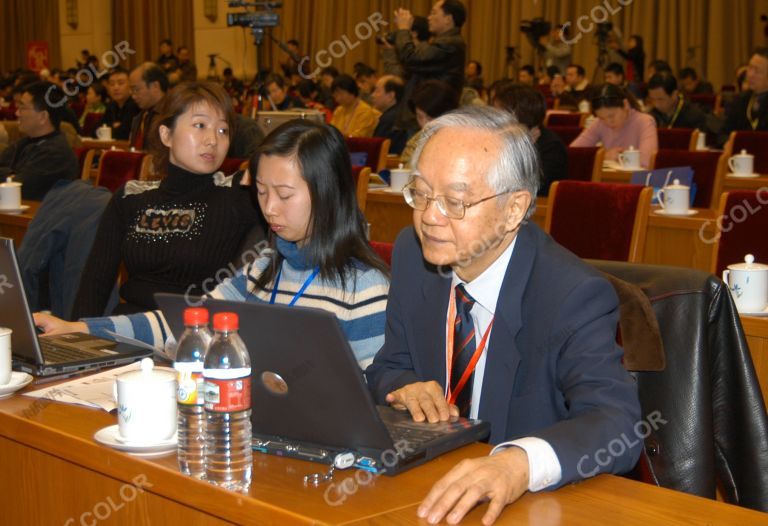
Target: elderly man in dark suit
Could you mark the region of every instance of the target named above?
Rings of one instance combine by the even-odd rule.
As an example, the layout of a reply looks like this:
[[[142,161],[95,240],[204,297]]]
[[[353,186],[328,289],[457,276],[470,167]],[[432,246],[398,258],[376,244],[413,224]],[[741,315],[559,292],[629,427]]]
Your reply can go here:
[[[428,125],[414,159],[417,175],[403,193],[414,210],[414,228],[402,231],[394,247],[392,280],[387,310],[386,341],[365,374],[376,400],[410,412],[415,421],[438,422],[459,414],[491,422],[491,441],[496,447],[490,456],[460,463],[433,486],[417,513],[430,522],[458,522],[479,500],[491,500],[482,522],[492,523],[505,506],[526,492],[558,487],[602,472],[620,473],[631,469],[639,457],[642,440],[633,439],[633,427],[641,417],[636,385],[622,365],[623,351],[615,342],[619,303],[611,285],[600,274],[559,245],[527,219],[531,216],[538,183],[539,161],[527,131],[505,112],[485,107],[467,107],[438,118]]]

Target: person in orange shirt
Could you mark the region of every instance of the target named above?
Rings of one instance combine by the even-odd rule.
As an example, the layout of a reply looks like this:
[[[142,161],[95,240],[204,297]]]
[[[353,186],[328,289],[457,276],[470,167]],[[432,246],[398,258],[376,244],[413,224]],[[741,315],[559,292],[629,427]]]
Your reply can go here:
[[[371,137],[378,123],[381,113],[359,98],[359,88],[354,78],[349,75],[341,74],[332,83],[332,95],[338,106],[335,110],[330,124],[335,127],[346,137]]]

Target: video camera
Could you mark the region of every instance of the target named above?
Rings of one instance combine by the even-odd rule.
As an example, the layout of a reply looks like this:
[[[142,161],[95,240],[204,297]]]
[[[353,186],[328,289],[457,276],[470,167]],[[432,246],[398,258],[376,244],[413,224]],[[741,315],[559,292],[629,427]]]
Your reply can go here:
[[[241,0],[229,0],[228,5],[230,8],[239,7],[246,7],[260,8],[262,10],[231,13],[227,13],[227,27],[237,26],[251,27],[256,43],[260,44],[263,39],[263,33],[265,28],[278,27],[280,20],[279,14],[271,10],[282,7],[282,2],[266,1],[260,1],[248,2]]]
[[[613,22],[602,22],[596,24],[596,36],[600,39],[607,39],[609,35],[613,29]]]
[[[540,52],[544,52],[544,48],[539,41],[541,37],[548,35],[551,30],[551,23],[540,17],[538,17],[531,20],[525,20],[521,21],[520,30],[526,35],[533,46],[536,49]]]

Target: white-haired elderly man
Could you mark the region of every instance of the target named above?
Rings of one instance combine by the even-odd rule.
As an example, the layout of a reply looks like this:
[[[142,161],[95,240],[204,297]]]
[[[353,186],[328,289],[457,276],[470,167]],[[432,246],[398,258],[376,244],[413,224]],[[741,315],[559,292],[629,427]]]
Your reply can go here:
[[[401,232],[395,245],[384,345],[365,374],[376,400],[410,412],[414,420],[436,422],[459,414],[491,422],[490,442],[496,446],[490,456],[462,462],[436,483],[417,511],[432,524],[444,519],[456,524],[479,500],[491,500],[482,522],[492,524],[504,507],[526,492],[556,487],[603,472],[624,473],[634,466],[640,454],[639,441],[632,441],[615,454],[600,455],[611,441],[630,434],[641,414],[635,383],[622,366],[622,350],[615,342],[619,303],[611,285],[600,274],[558,244],[527,218],[531,215],[539,181],[539,159],[526,131],[507,113],[487,107],[467,107],[435,119],[426,128],[413,160],[417,175],[403,193],[414,210],[414,227]]]

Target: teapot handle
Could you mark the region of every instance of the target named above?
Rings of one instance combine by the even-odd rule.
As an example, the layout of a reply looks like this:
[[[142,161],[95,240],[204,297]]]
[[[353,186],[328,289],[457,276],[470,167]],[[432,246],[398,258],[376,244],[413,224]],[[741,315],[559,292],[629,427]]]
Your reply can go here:
[[[657,198],[658,202],[662,209],[665,209],[664,198],[663,199],[664,193],[665,193],[664,188],[660,188],[657,194]]]
[[[723,269],[722,279],[725,284],[730,288],[729,280],[728,280],[730,272],[730,270],[729,269],[725,269],[724,271]]]

